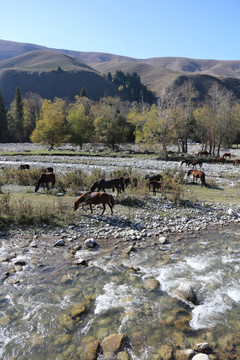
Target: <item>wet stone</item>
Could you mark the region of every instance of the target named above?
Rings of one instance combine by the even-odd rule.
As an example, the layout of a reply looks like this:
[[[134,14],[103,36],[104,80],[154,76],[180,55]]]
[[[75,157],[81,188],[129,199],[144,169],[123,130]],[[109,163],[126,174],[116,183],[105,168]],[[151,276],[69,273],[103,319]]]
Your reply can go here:
[[[127,338],[125,334],[111,334],[103,340],[102,344],[103,354],[106,356],[110,356],[116,354],[121,350],[125,350],[123,348],[126,344],[127,346]]]

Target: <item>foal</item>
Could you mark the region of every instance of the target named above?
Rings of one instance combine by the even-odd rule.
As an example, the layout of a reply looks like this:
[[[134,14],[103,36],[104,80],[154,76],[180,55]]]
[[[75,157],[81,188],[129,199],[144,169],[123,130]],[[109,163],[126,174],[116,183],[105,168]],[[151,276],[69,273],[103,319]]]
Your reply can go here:
[[[41,185],[46,186],[48,190],[49,188],[49,183],[53,184],[52,185],[52,189],[55,185],[55,174],[50,172],[48,173],[42,173],[41,177],[39,178],[35,187],[35,192],[37,192],[40,186]]]
[[[205,185],[206,184],[205,177],[205,173],[203,171],[199,170],[198,170],[193,169],[188,171],[187,176],[192,175],[193,177],[193,184],[194,182],[194,178],[196,181],[196,185],[197,183],[197,179],[199,178],[201,182],[201,186]]]

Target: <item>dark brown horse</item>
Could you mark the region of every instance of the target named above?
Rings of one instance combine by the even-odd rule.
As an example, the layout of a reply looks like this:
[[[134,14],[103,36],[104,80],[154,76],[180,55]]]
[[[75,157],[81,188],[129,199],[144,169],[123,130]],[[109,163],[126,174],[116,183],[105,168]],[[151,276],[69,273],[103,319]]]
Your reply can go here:
[[[124,193],[124,179],[123,177],[119,177],[119,178],[110,179],[108,180],[102,179],[94,183],[89,191],[94,192],[96,189],[99,193],[100,190],[103,190],[105,193],[105,189],[112,189],[113,193],[116,187],[118,194],[122,192],[123,191]]]
[[[149,182],[149,191],[152,187],[153,195],[156,195],[157,190],[160,190],[162,194],[163,197],[164,195],[164,186],[162,181],[153,180]]]
[[[192,165],[194,169],[196,166],[197,165],[199,165],[200,169],[202,166],[203,162],[200,160],[193,160],[189,162],[188,166]]]
[[[186,164],[186,166],[189,166],[191,162],[191,160],[182,160],[181,163],[181,165]]]
[[[192,175],[193,177],[193,184],[194,182],[194,178],[197,185],[197,179],[199,178],[201,182],[201,186],[205,185],[206,184],[205,177],[205,173],[203,172],[204,171],[198,170],[193,169],[188,171],[187,176]]]
[[[201,155],[205,156],[208,156],[209,154],[209,152],[205,150],[202,150],[198,152],[197,156],[203,156]]]
[[[114,199],[112,195],[104,192],[87,192],[83,194],[74,202],[73,207],[75,212],[78,208],[80,203],[81,204],[84,211],[86,211],[84,207],[85,205],[89,205],[91,210],[91,215],[93,212],[92,205],[96,205],[101,204],[103,205],[103,210],[100,216],[102,216],[105,211],[106,207],[106,204],[110,207],[111,211],[111,213],[113,216]]]
[[[124,176],[123,179],[124,183],[124,187],[128,187],[126,186],[130,185],[133,187],[131,188],[136,187],[137,187],[138,183],[138,182],[137,178],[130,176]]]
[[[235,166],[239,165],[240,164],[240,160],[236,159],[233,164]]]
[[[156,181],[161,181],[162,179],[162,175],[160,174],[151,175],[147,174],[146,176],[145,174],[145,180],[151,181],[150,182],[155,180]]]
[[[231,160],[231,153],[225,153],[221,156],[225,158],[226,157],[230,158]]]
[[[44,188],[45,186],[49,191],[49,183],[53,184],[52,185],[52,188],[54,188],[55,184],[55,174],[51,173],[42,173],[41,177],[39,178],[35,187],[35,192],[37,192],[41,184]]]
[[[224,157],[219,157],[215,159],[212,161],[215,163],[225,163],[225,161],[226,161]]]
[[[28,164],[23,164],[19,165],[19,168],[17,169],[21,170],[25,170],[30,169],[30,165]]]

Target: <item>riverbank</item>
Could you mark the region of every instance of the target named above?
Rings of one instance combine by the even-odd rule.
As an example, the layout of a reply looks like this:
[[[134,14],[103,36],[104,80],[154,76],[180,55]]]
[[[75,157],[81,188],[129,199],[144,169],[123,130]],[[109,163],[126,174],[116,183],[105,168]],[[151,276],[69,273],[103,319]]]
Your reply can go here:
[[[12,225],[7,229],[1,229],[0,238],[1,255],[0,260],[2,293],[0,297],[0,337],[1,347],[0,356],[5,360],[16,357],[20,360],[32,358],[36,360],[72,360],[79,359],[86,360],[107,358],[108,350],[116,344],[114,359],[152,360],[167,359],[191,359],[201,353],[211,360],[236,360],[239,355],[237,334],[239,330],[237,317],[240,299],[238,242],[239,238],[239,169],[231,164],[215,164],[203,163],[203,169],[207,175],[207,188],[191,184],[191,179],[186,178],[185,193],[182,200],[176,203],[159,195],[137,195],[127,190],[118,197],[114,193],[115,203],[113,217],[107,208],[103,216],[99,216],[100,208],[95,207],[92,215],[80,208],[74,213],[71,206],[76,197],[58,193],[51,194],[51,200],[72,210],[71,224],[54,228],[43,223],[39,226],[17,227]],[[31,157],[31,168],[53,166],[56,177],[64,172],[70,172],[74,169],[90,170],[100,168],[108,174],[117,169],[128,168],[141,174],[156,173],[175,168],[187,171],[178,161],[163,161],[151,156],[125,158],[120,155],[116,157],[65,157]],[[173,291],[183,283],[190,283],[199,301],[196,305],[178,296]],[[30,157],[21,155],[5,156],[0,161],[5,166],[17,168],[20,163],[29,163]],[[34,191],[34,187],[7,187],[2,189],[26,201]],[[33,201],[48,197],[42,189]]]

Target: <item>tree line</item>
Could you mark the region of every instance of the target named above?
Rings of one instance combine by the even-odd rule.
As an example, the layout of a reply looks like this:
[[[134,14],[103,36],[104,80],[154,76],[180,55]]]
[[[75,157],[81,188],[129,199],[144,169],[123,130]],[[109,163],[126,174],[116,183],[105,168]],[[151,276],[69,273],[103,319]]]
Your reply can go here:
[[[51,149],[65,142],[76,144],[82,148],[84,143],[99,142],[107,144],[114,149],[115,145],[130,142],[153,144],[162,144],[163,153],[166,159],[168,155],[168,145],[177,144],[180,152],[187,153],[188,149],[188,139],[202,143],[203,148],[208,150],[213,155],[218,155],[222,146],[231,148],[234,143],[239,143],[240,137],[240,103],[230,92],[216,83],[209,89],[205,102],[200,104],[197,102],[198,94],[191,81],[187,80],[181,87],[168,89],[158,98],[156,103],[124,101],[117,97],[104,97],[98,101],[94,101],[88,98],[85,89],[82,89],[81,94],[76,96],[73,102],[68,102],[64,99],[56,98],[53,101],[41,98],[38,94],[28,93],[23,98],[20,89],[16,89],[15,97],[8,110],[4,105],[4,100],[0,91],[0,142],[33,142],[47,145]]]

